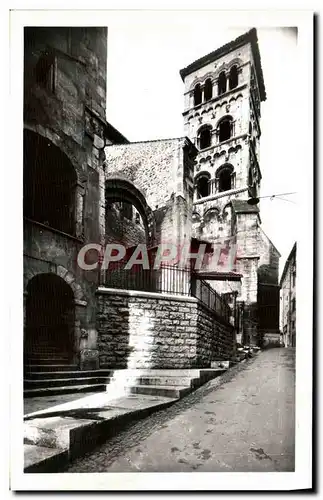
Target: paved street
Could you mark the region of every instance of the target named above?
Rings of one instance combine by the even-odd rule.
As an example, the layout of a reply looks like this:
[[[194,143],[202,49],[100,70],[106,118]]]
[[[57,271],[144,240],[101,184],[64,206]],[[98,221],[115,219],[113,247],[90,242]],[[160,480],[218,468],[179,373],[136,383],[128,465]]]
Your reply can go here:
[[[294,413],[295,355],[294,349],[278,348],[262,352],[257,357],[240,364],[225,374],[221,381],[215,379],[174,405],[130,426],[120,434],[91,453],[71,464],[67,472],[160,472],[275,471],[294,471],[294,434],[295,430]]]

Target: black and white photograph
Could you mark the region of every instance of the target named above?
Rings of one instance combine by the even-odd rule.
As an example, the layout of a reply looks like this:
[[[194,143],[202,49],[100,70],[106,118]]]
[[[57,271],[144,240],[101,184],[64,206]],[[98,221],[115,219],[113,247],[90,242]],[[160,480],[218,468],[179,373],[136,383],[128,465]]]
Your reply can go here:
[[[312,65],[313,12],[279,12],[155,11],[22,11],[11,11],[11,84],[16,97],[14,126],[21,145],[16,152],[12,175],[20,180],[21,190],[16,194],[21,211],[15,232],[20,232],[18,254],[22,264],[15,277],[16,312],[10,326],[10,371],[15,372],[11,393],[11,487],[16,490],[164,490],[299,489],[311,487],[312,383],[312,218],[313,190],[312,111]]]

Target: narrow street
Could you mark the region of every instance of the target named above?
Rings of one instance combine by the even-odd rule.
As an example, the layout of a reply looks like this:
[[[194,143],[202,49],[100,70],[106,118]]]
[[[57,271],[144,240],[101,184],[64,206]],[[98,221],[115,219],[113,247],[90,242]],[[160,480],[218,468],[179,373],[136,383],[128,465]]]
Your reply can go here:
[[[170,407],[132,425],[115,437],[89,454],[71,464],[67,472],[198,472],[294,471],[295,397],[295,349],[276,348],[262,352],[256,357],[231,369],[224,377],[224,382],[214,379],[187,397]]]

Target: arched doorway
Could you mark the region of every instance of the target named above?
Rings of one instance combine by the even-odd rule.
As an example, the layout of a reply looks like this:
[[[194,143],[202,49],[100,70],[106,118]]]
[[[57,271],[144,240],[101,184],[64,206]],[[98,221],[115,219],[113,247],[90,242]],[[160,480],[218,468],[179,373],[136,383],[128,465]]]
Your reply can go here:
[[[24,358],[25,364],[36,364],[46,360],[48,363],[52,362],[52,364],[71,363],[74,352],[74,332],[75,316],[74,295],[70,286],[61,278],[54,274],[49,273],[47,274],[39,274],[30,280],[27,287],[26,310],[26,323],[24,345]]]

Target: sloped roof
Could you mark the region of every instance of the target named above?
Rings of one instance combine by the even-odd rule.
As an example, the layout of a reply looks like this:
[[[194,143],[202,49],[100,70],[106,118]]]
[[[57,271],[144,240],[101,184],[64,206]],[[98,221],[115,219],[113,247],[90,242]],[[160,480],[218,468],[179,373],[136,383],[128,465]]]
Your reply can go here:
[[[260,97],[261,101],[266,101],[266,93],[261,63],[261,60],[258,43],[257,30],[253,27],[251,30],[243,34],[234,40],[224,45],[212,52],[198,59],[180,71],[183,82],[186,76],[208,64],[213,62],[222,56],[248,43],[251,43],[252,52],[254,57],[255,69],[257,75],[259,87]]]
[[[280,281],[280,287],[281,287],[286,275],[289,264],[295,257],[296,255],[296,251],[297,243],[295,242],[291,251],[286,261]]]
[[[256,205],[252,205],[248,204],[247,200],[242,200],[236,199],[231,201],[233,209],[235,213],[259,213],[259,209]]]

